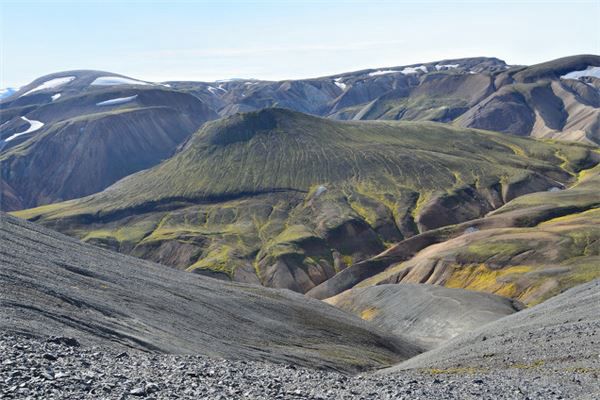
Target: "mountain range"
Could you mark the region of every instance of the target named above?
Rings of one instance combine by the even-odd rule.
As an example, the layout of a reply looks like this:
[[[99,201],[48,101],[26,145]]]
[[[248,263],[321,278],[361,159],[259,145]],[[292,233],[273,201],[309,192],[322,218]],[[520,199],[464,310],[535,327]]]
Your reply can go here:
[[[87,345],[115,346],[143,351],[191,354],[322,368],[346,373],[391,367],[380,374],[416,369],[492,368],[517,364],[517,349],[527,355],[526,368],[535,368],[540,358],[559,368],[579,368],[578,364],[552,358],[551,346],[563,345],[576,328],[595,339],[593,302],[600,272],[600,55],[578,55],[531,66],[514,66],[495,58],[469,58],[357,71],[312,79],[279,81],[233,80],[210,82],[148,82],[109,72],[81,70],[46,75],[0,99],[0,209],[0,228],[4,319],[0,325],[9,334],[46,337],[62,331]],[[544,332],[550,344],[526,350],[527,336],[537,343],[544,339],[535,332]],[[597,362],[582,353],[583,339],[577,334],[576,351],[591,365]],[[498,351],[487,357],[484,341],[490,339]],[[518,339],[515,350],[502,340],[509,335]],[[569,324],[568,329],[553,331],[556,324]]]
[[[529,67],[511,67],[494,58],[461,59],[376,70],[367,70],[311,80],[279,82],[246,81],[149,83],[105,72],[75,71],[43,76],[2,101],[2,208],[12,210],[50,203],[43,207],[16,213],[95,244],[182,269],[222,278],[288,289],[322,298],[332,296],[364,279],[362,274],[339,287],[337,282],[363,268],[374,274],[370,259],[408,245],[411,251],[402,250],[400,260],[423,257],[417,252],[434,243],[445,242],[469,230],[491,227],[534,227],[546,220],[595,207],[595,178],[582,185],[579,177],[592,174],[600,156],[594,142],[598,129],[596,118],[578,118],[574,110],[591,107],[590,117],[600,109],[591,101],[598,92],[596,74],[600,60],[598,56],[575,56]],[[528,108],[538,128],[551,116],[564,115],[562,130],[571,116],[586,125],[586,133],[570,142],[540,141],[521,136],[541,136],[532,131],[507,133],[502,124],[520,122],[522,107]],[[575,190],[572,186],[590,187],[584,208],[555,208],[530,222],[514,221],[514,211],[506,213],[523,195],[546,191],[547,202]],[[426,113],[414,106],[400,115],[364,113],[349,115],[348,110],[400,99],[409,103],[416,99],[429,99]],[[463,98],[470,105],[451,119],[435,117],[433,99],[450,111],[449,99]],[[485,115],[505,116],[485,127],[495,132],[474,129]],[[486,261],[485,256],[468,254],[451,265]],[[559,92],[579,100],[570,105],[556,97]],[[529,102],[518,106],[510,93],[517,92]],[[491,285],[487,290],[505,293],[507,285]],[[496,256],[501,267],[520,263]],[[550,284],[538,297],[542,299],[556,287]],[[483,232],[468,236],[487,242]],[[434,279],[424,271],[418,282]],[[554,136],[545,127],[543,137]],[[19,133],[29,124],[29,133]],[[560,103],[562,108],[546,108]],[[379,269],[392,265],[386,261]]]

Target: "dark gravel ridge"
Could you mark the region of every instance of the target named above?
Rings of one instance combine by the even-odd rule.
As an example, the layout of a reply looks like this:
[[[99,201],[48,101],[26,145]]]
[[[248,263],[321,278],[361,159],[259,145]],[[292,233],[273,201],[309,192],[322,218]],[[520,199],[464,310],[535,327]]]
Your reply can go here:
[[[371,375],[359,375],[352,377],[331,371],[308,369],[288,365],[251,361],[232,361],[201,356],[154,354],[131,350],[127,352],[96,346],[77,346],[75,342],[18,336],[3,334],[0,338],[0,398],[11,399],[240,399],[458,399],[594,399],[599,392],[598,371],[556,370],[545,368],[497,370],[492,372],[457,370],[444,373],[435,370],[405,371],[391,376]]]

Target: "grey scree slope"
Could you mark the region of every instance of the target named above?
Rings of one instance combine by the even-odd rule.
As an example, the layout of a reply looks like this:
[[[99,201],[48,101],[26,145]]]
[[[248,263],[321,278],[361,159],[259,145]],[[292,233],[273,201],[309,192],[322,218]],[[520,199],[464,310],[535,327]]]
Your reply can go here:
[[[417,354],[421,349],[396,337],[382,333],[368,323],[325,303],[290,292],[234,283],[228,283],[180,271],[94,247],[36,225],[2,213],[0,217],[0,331],[34,336],[63,335],[76,338],[84,344],[119,345],[139,349],[178,353],[190,353],[234,359],[267,360],[321,368],[329,368],[348,372],[389,366]]]
[[[430,368],[467,367],[481,369],[497,370],[509,367],[525,369],[533,368],[537,369],[546,368],[559,372],[578,370],[596,374],[596,390],[600,389],[598,377],[600,373],[600,279],[573,288],[536,306],[488,324],[470,333],[463,334],[435,349],[380,372],[397,372],[404,369],[415,368]]]
[[[350,289],[325,301],[356,315],[362,315],[376,325],[384,329],[403,336],[427,349],[431,349],[456,336],[473,330],[522,309],[522,305],[510,299],[486,293],[457,289],[452,289],[434,285],[418,284],[388,284],[375,286]]]

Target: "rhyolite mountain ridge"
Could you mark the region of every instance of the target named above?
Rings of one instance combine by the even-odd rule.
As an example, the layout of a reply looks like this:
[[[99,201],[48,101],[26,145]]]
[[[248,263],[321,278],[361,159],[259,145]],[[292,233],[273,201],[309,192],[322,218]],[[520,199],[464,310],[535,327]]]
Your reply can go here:
[[[14,216],[0,212],[0,344],[20,366],[24,357],[32,357],[32,369],[15,375],[4,362],[0,373],[14,388],[0,389],[0,396],[17,392],[16,382],[45,380],[36,370],[55,360],[60,372],[70,356],[101,354],[88,346],[102,346],[103,354],[139,366],[139,350],[172,368],[175,357],[160,353],[195,354],[226,359],[243,360],[243,373],[279,367],[267,363],[281,363],[350,373],[392,367],[381,372],[409,396],[433,379],[431,397],[450,398],[456,388],[465,399],[483,387],[505,387],[490,398],[520,398],[528,386],[541,398],[598,393],[598,287],[600,275],[600,155],[598,127],[600,56],[573,56],[533,66],[509,66],[494,58],[474,58],[362,71],[308,80],[269,82],[247,80],[150,83],[101,71],[73,71],[44,76],[0,101],[0,204]],[[63,345],[86,347],[55,355],[35,354],[40,345],[47,350]],[[368,393],[394,393],[379,381]],[[312,373],[299,370],[305,387]],[[20,348],[25,338],[42,337]],[[144,383],[134,394],[149,394]],[[175,368],[187,375],[185,362]],[[367,393],[363,385],[350,393]],[[51,379],[64,383],[62,372]],[[340,388],[334,383],[327,398]],[[74,380],[81,371],[68,371]]]
[[[156,164],[172,155],[177,147],[206,121],[218,116],[193,95],[171,90],[165,85],[152,84],[98,71],[72,71],[66,73],[52,74],[36,80],[0,102],[0,145],[3,149],[0,153],[2,192],[2,209],[7,210],[25,208],[83,196],[100,191],[123,177]]]
[[[449,228],[487,216],[491,211],[507,207],[522,196],[533,192],[562,193],[576,183],[579,175],[594,168],[600,161],[596,147],[579,143],[551,142],[430,122],[378,121],[337,121],[281,109],[271,109],[239,114],[208,123],[191,137],[175,156],[152,168],[127,177],[101,192],[84,198],[23,211],[15,214],[102,246],[190,271],[273,287],[286,288],[315,296],[324,286],[335,285],[371,257],[407,242],[420,244],[401,253],[406,257],[434,242],[420,239],[442,230],[446,236],[436,236],[437,241],[467,232],[466,228],[451,234],[445,232]],[[542,220],[564,215],[579,210],[554,208]],[[589,208],[597,206],[592,192]],[[522,223],[536,224],[542,221],[533,219]],[[324,297],[339,293],[335,290]]]
[[[247,81],[148,83],[104,72],[74,71],[43,77],[2,101],[2,208],[12,210],[53,203],[15,213],[92,243],[174,267],[226,279],[294,290],[318,298],[332,297],[371,278],[381,283],[422,282],[495,292],[533,304],[597,275],[597,224],[587,222],[597,206],[598,123],[598,56],[573,56],[529,67],[511,67],[494,58],[474,58],[364,71],[308,80],[277,82]],[[549,261],[540,246],[542,238],[548,250],[568,246]],[[519,200],[537,196],[542,203],[532,207]],[[573,224],[551,224],[558,217],[572,218]],[[445,242],[450,250],[464,246],[464,252],[444,252]],[[436,259],[436,249],[447,256]],[[509,233],[508,228],[528,230]]]
[[[279,107],[334,119],[435,121],[523,136],[564,139],[586,143],[600,143],[599,80],[600,56],[584,55],[564,58],[533,66],[510,66],[496,58],[474,58],[447,60],[404,66],[365,70],[311,79],[282,81],[234,80],[211,82],[184,82],[150,83],[103,71],[70,71],[43,76],[0,100],[0,140],[4,149],[0,155],[3,199],[2,210],[16,210],[84,196],[101,190],[127,175],[152,166],[167,158],[205,122],[218,117],[270,107]]]

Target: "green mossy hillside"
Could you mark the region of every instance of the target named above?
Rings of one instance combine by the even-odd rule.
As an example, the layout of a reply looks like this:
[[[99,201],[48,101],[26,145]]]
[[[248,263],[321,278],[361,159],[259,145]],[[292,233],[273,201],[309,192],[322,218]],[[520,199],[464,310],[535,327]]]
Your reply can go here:
[[[369,258],[395,243],[425,231],[479,217],[524,194],[572,184],[583,169],[593,167],[600,158],[591,146],[534,140],[428,122],[400,122],[390,121],[340,122],[279,109],[269,109],[235,116],[208,123],[194,135],[176,155],[155,167],[128,177],[102,192],[79,200],[15,213],[76,236],[138,256],[196,272],[214,271],[232,278],[305,292],[328,279],[352,263]]]

